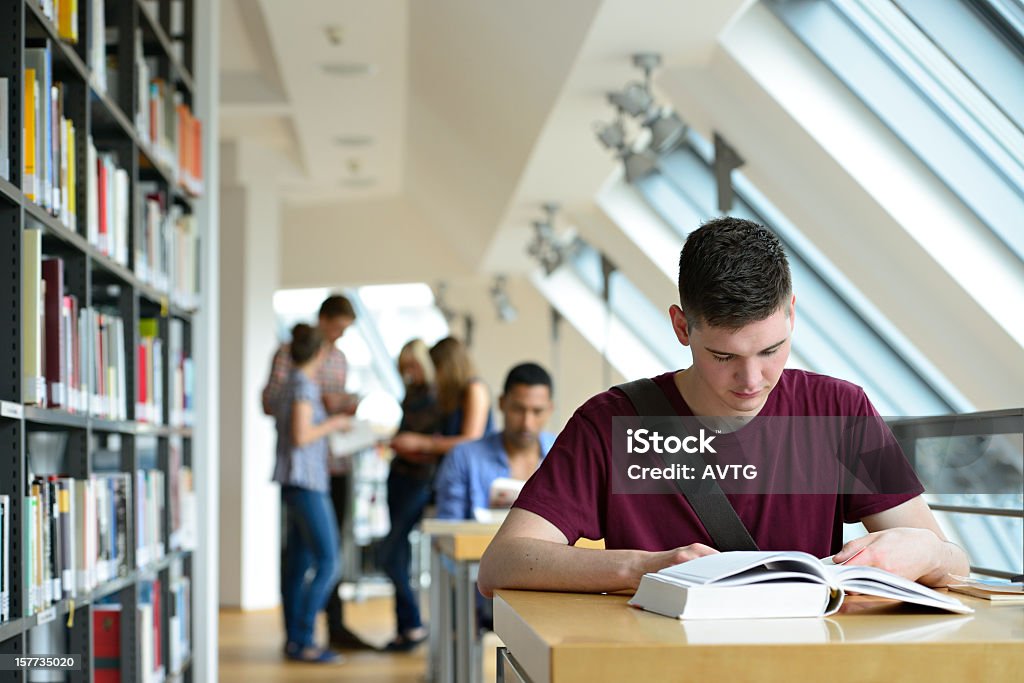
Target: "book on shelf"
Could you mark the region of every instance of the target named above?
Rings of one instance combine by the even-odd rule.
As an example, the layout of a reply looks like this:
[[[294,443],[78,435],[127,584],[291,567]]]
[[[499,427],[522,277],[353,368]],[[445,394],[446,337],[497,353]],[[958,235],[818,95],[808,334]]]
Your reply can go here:
[[[9,83],[9,79],[5,77],[0,77],[0,178],[6,180],[10,180],[10,154],[8,141],[9,133],[9,108],[10,104]]]
[[[167,196],[152,183],[140,183],[140,189],[145,197],[142,226],[136,241],[135,260],[135,273],[143,281],[162,291],[170,290],[170,259],[172,247],[173,232],[169,226],[173,214],[167,213]]]
[[[161,599],[162,586],[159,579],[139,581],[139,598],[137,606],[138,642],[142,675],[141,683],[158,683],[163,680],[165,672],[164,655],[161,645],[162,633],[162,613],[163,607]]]
[[[163,341],[159,336],[159,321],[154,318],[144,318],[139,320],[139,343],[137,348],[136,387],[136,401],[135,412],[136,420],[157,424],[163,424],[164,363],[163,358]]]
[[[168,274],[172,300],[184,308],[195,308],[198,303],[198,273],[199,245],[194,215],[185,212],[180,206],[175,205],[171,207],[168,217],[169,231],[169,241]]]
[[[88,5],[89,11],[88,29],[89,37],[87,44],[89,48],[88,57],[88,65],[93,76],[93,86],[102,93],[107,92],[106,61],[106,42],[105,9],[104,0],[91,0]]]
[[[34,173],[35,184],[30,199],[46,209],[52,208],[51,195],[53,185],[49,162],[52,130],[50,121],[51,109],[49,105],[52,73],[52,59],[47,40],[43,47],[26,47],[24,51],[24,60],[26,77],[24,82],[27,91],[29,83],[32,83],[32,106],[33,124],[31,128],[34,140],[31,163]],[[26,165],[29,160],[26,146]],[[26,126],[26,137],[31,136]],[[29,106],[26,102],[26,115]]]
[[[61,38],[71,44],[77,44],[79,38],[78,13],[78,0],[59,0],[57,12],[57,21],[58,33]]]
[[[54,408],[67,407],[64,379],[67,375],[66,360],[62,330],[63,320],[62,316],[64,284],[64,263],[62,258],[44,258],[42,262],[42,277],[45,282],[44,309],[45,331],[45,371],[47,386],[47,406]]]
[[[35,69],[25,67],[23,83],[23,115],[24,125],[22,135],[22,191],[29,200],[34,201],[40,196],[39,181],[37,174],[37,125],[36,121],[38,90]]]
[[[192,360],[185,352],[185,323],[177,318],[171,318],[168,327],[168,356],[169,370],[168,375],[169,425],[177,427],[193,425],[194,374]]]
[[[165,487],[165,472],[158,470],[138,470],[136,474],[135,491],[136,529],[136,563],[139,568],[163,558],[165,552],[163,537],[163,523],[165,507],[164,493]]]
[[[77,297],[63,293],[65,284],[65,261],[58,257],[37,259],[36,253],[39,230],[24,232],[25,245],[23,277],[25,322],[28,327],[23,330],[23,342],[25,346],[24,376],[27,384],[23,401],[74,412],[86,412],[88,408],[85,378],[88,357],[82,342],[83,325]],[[45,391],[43,396],[36,396],[33,390],[37,349],[40,355],[38,363],[44,380]],[[43,302],[38,314],[32,304],[38,295]],[[40,281],[33,279],[38,267]],[[38,318],[42,319],[38,326],[32,323]]]
[[[168,620],[168,644],[167,663],[169,672],[173,673],[181,670],[185,661],[191,652],[190,638],[191,610],[191,596],[190,579],[186,576],[180,576],[180,570],[177,577],[172,571],[169,589]]]
[[[114,152],[98,151],[90,137],[87,146],[87,174],[86,239],[103,254],[123,265],[128,265],[128,250],[130,223],[130,186],[128,173],[118,165]]]
[[[22,243],[22,376],[23,380],[22,393],[22,402],[31,405],[45,405],[47,389],[43,365],[43,331],[45,324],[44,318],[42,266],[42,231],[36,228],[27,227],[21,231]]]
[[[80,355],[84,360],[81,367],[82,375],[86,378],[82,383],[85,394],[81,397],[83,404],[88,403],[90,415],[113,420],[128,420],[126,385],[126,375],[123,322],[119,316],[93,309],[84,309],[79,313],[80,328],[79,337],[87,342],[80,342]]]
[[[121,679],[120,671],[121,667],[121,620],[122,608],[121,604],[104,603],[94,604],[92,609],[93,629],[92,655],[94,663],[94,677],[95,683],[120,683]]]
[[[10,587],[10,548],[12,544],[11,531],[11,497],[7,495],[0,495],[0,623],[10,620],[10,598],[11,594]]]
[[[195,526],[195,494],[192,469],[182,465],[182,452],[181,439],[173,436],[168,443],[168,498],[167,503],[169,518],[169,547],[173,550],[194,548]]]
[[[875,567],[827,564],[809,554],[797,551],[733,551],[706,556],[644,575],[636,592],[629,604],[655,613],[682,619],[776,618],[828,616],[835,613],[843,603],[846,590],[964,614],[974,611],[955,599],[912,581]]]
[[[26,597],[24,616],[30,616],[63,599],[70,599],[93,590],[100,584],[128,573],[128,507],[131,502],[131,475],[127,473],[104,473],[80,480],[56,475],[33,476],[25,500],[22,544],[26,551],[23,577]]]
[[[52,48],[49,40],[30,38],[24,52],[25,67],[24,130],[24,167],[23,190],[28,198],[58,218],[68,229],[76,229],[76,166],[74,154],[76,133],[74,123],[64,116],[64,84],[54,80]]]

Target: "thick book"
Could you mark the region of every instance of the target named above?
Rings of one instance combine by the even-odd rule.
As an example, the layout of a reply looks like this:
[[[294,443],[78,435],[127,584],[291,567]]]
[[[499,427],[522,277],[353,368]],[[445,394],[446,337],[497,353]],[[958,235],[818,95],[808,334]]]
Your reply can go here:
[[[828,564],[812,555],[797,551],[735,551],[706,556],[644,575],[636,593],[628,604],[656,613],[682,619],[718,619],[815,617],[833,615],[842,605],[847,590],[963,614],[974,612],[954,598],[876,567]]]
[[[949,586],[950,590],[995,602],[1006,603],[1024,603],[1024,583],[1020,583],[997,579],[978,579],[966,577],[952,576],[958,582]]]

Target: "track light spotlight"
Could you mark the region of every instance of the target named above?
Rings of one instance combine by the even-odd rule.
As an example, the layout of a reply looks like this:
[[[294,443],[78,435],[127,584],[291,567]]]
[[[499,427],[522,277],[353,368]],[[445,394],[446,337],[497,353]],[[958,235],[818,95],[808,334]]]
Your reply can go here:
[[[507,290],[507,284],[505,276],[501,275],[496,275],[490,291],[492,301],[495,306],[498,318],[503,322],[512,322],[516,320],[518,316],[518,311],[511,303]]]

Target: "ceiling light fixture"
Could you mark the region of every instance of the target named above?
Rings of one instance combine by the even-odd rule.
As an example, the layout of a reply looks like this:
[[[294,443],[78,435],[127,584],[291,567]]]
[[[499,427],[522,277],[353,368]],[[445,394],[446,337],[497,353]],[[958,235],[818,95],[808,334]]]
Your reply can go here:
[[[649,175],[658,169],[658,155],[649,148],[643,149],[638,151],[633,149],[631,144],[627,142],[624,126],[620,116],[615,121],[609,124],[597,124],[596,135],[603,145],[616,153],[623,163],[627,182],[633,183]]]
[[[652,71],[661,64],[661,56],[656,53],[635,53],[632,58],[633,65],[642,70],[644,75],[643,81],[630,81],[621,90],[607,93],[607,100],[617,111],[616,121],[611,124],[599,124],[595,133],[604,146],[615,151],[623,161],[627,182],[634,182],[648,175],[656,170],[659,155],[669,152],[683,141],[687,132],[687,126],[671,107],[659,105],[654,98],[652,90]],[[624,120],[626,115],[636,120],[638,124],[649,131],[646,145],[637,151],[635,144],[628,142]]]
[[[573,239],[566,243],[557,239],[554,228],[555,216],[559,209],[559,204],[552,202],[543,204],[542,208],[545,213],[544,217],[531,223],[534,230],[534,237],[527,247],[527,253],[532,257],[538,260],[546,275],[550,275],[568,259],[572,256],[576,244]]]
[[[507,281],[505,275],[496,275],[490,291],[491,297],[496,309],[498,319],[502,322],[514,322],[518,316],[518,311],[511,303],[507,290]]]
[[[328,74],[333,76],[344,77],[371,76],[376,74],[377,70],[376,65],[362,62],[330,62],[320,64],[321,70]]]

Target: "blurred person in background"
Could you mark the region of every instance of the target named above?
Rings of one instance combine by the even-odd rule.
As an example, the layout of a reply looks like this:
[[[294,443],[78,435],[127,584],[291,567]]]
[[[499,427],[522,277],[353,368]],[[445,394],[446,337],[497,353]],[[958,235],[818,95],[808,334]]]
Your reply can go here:
[[[488,388],[478,377],[465,345],[452,336],[438,342],[429,352],[436,383],[436,420],[432,433],[423,432],[405,421],[391,443],[395,455],[388,481],[388,498],[391,515],[391,530],[381,545],[380,558],[382,566],[394,584],[398,635],[384,648],[389,651],[401,652],[410,651],[425,640],[427,635],[410,582],[411,547],[407,536],[422,517],[424,508],[430,501],[434,474],[441,457],[456,445],[477,439],[494,431]],[[413,339],[404,350],[409,379],[416,379],[421,371],[425,385],[428,370],[422,350]],[[404,379],[407,375],[400,355],[399,363]]]
[[[335,345],[356,319],[356,313],[350,300],[345,296],[334,294],[323,300],[318,312],[317,329],[322,334],[327,349],[325,357],[314,377],[321,393],[323,406],[328,415],[354,415],[358,402],[358,396],[346,392],[347,361],[343,352]],[[329,461],[330,477],[330,495],[338,528],[343,530],[348,504],[349,479],[351,466],[351,454],[332,453]],[[337,649],[374,649],[344,625],[343,606],[339,593],[340,575],[329,596],[326,611],[331,644]],[[273,359],[270,376],[262,394],[263,411],[268,415],[275,416],[275,404],[279,400],[292,368],[288,343],[278,349]]]
[[[281,484],[282,503],[287,512],[286,549],[282,580],[282,598],[287,638],[284,653],[289,659],[312,663],[338,663],[341,657],[329,649],[317,647],[314,641],[314,628],[317,615],[324,606],[338,574],[339,533],[329,494],[329,482],[327,434],[350,426],[351,417],[343,414],[328,415],[316,377],[330,352],[320,329],[304,324],[294,326],[288,350],[291,370],[274,403],[277,433],[276,459],[273,480]]]

